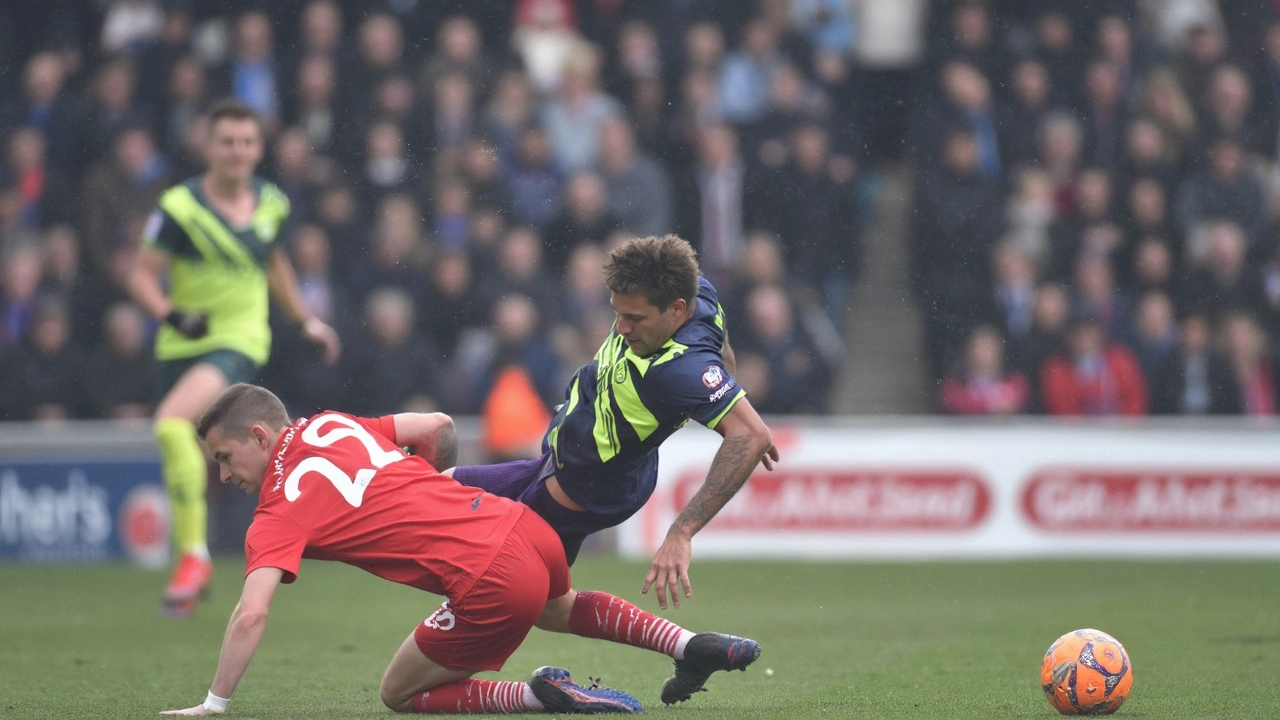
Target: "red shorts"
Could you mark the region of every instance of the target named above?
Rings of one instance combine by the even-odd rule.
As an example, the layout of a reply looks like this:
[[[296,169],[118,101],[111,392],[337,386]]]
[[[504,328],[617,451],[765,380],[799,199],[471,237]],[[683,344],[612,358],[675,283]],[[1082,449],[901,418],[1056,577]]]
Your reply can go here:
[[[414,638],[421,652],[433,662],[452,670],[499,670],[524,639],[542,612],[547,600],[565,595],[571,588],[570,574],[560,539],[548,524],[531,510],[525,510],[489,567],[466,594],[455,602],[447,601],[415,629]]]

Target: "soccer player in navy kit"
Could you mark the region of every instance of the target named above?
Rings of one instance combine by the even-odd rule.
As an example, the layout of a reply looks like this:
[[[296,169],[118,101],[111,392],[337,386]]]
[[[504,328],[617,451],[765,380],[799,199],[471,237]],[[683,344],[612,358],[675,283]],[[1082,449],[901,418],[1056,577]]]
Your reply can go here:
[[[674,521],[653,560],[640,592],[655,588],[660,608],[667,608],[667,589],[678,608],[680,588],[690,597],[691,539],[733,496],[760,463],[771,470],[778,457],[771,434],[732,375],[732,354],[727,345],[723,314],[714,287],[700,275],[695,252],[686,240],[671,235],[632,240],[612,251],[604,269],[617,322],[593,359],[576,372],[544,438],[542,458],[485,466],[458,467],[451,473],[459,482],[523,502],[544,518],[559,534],[571,564],[587,535],[621,523],[643,507],[656,486],[659,445],[692,418],[724,436],[705,482]],[[663,685],[662,700],[668,703],[686,700],[716,670],[744,669],[760,652],[754,641],[716,633],[700,633],[676,657],[676,674]]]

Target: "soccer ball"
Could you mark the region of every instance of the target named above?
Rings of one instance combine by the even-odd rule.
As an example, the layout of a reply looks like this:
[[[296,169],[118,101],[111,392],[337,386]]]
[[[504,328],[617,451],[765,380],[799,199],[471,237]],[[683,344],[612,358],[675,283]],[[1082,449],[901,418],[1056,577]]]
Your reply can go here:
[[[1098,630],[1082,629],[1065,634],[1053,643],[1045,653],[1041,670],[1041,685],[1049,703],[1063,715],[1099,715],[1112,713],[1122,705],[1132,685],[1133,671],[1125,649],[1116,639]]]

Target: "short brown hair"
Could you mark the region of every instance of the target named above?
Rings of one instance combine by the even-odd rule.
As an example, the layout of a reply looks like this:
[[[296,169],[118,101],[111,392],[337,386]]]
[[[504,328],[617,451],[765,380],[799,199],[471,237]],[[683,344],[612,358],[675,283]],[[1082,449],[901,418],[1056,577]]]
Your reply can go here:
[[[196,426],[197,435],[203,440],[214,427],[218,428],[221,434],[239,440],[247,437],[250,429],[257,424],[276,430],[286,427],[291,421],[287,411],[279,398],[266,388],[246,383],[236,383],[228,388],[201,414]]]
[[[246,104],[237,99],[228,97],[217,101],[210,108],[208,112],[208,121],[210,129],[219,121],[223,119],[238,120],[252,120],[261,128],[261,120],[256,112]]]
[[[643,294],[649,303],[663,310],[667,309],[678,299],[684,298],[691,305],[697,298],[700,272],[695,250],[687,241],[675,235],[660,236],[653,236],[630,240],[613,250],[605,266],[606,284],[610,291],[621,294]]]

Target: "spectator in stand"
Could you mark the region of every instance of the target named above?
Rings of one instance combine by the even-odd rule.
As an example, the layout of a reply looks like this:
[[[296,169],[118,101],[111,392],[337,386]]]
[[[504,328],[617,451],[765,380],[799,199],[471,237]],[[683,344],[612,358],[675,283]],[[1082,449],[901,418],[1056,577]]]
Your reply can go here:
[[[857,211],[852,163],[845,164],[832,156],[828,133],[821,125],[809,123],[799,126],[792,137],[788,154],[791,159],[774,177],[774,183],[767,193],[770,217],[764,221],[779,235],[787,266],[799,282],[818,290],[823,306],[837,326],[843,326],[848,310],[848,295],[853,281],[858,276],[861,257],[861,229]]]
[[[1183,298],[1182,287],[1176,272],[1176,265],[1172,250],[1167,242],[1160,238],[1150,237],[1143,240],[1137,247],[1134,254],[1134,265],[1132,273],[1134,289],[1140,294],[1154,290],[1162,292],[1177,301]]]
[[[163,193],[175,180],[170,170],[168,161],[155,147],[151,133],[144,126],[131,126],[120,131],[115,140],[111,157],[92,167],[85,181],[83,190],[84,204],[83,213],[84,247],[96,272],[106,272],[116,251],[124,247],[132,247],[138,235],[128,235],[128,222],[135,216],[148,213]]]
[[[357,46],[357,58],[343,80],[347,88],[346,108],[369,107],[372,103],[372,91],[387,77],[406,74],[407,69],[404,64],[404,48],[405,44],[403,27],[394,16],[383,12],[377,12],[366,17],[358,29]]]
[[[781,168],[789,156],[788,148],[794,133],[802,124],[821,122],[827,114],[826,99],[819,91],[809,85],[805,77],[795,65],[788,64],[780,67],[773,73],[770,84],[768,105],[760,119],[745,128],[745,140],[744,155],[751,163],[761,165],[770,170]]]
[[[25,126],[14,132],[9,138],[6,166],[0,167],[0,184],[11,184],[16,192],[20,206],[20,223],[28,229],[34,230],[71,219],[72,210],[68,205],[71,196],[63,180],[47,162],[47,144],[42,132],[33,126]]]
[[[432,233],[437,247],[447,251],[458,251],[469,249],[474,253],[481,264],[488,265],[492,258],[494,248],[476,245],[471,220],[471,195],[467,184],[457,177],[447,177],[438,184],[434,196],[434,207],[432,223]]]
[[[1258,126],[1254,123],[1253,89],[1246,73],[1239,66],[1224,64],[1213,70],[1212,78],[1207,92],[1202,120],[1191,148],[1194,157],[1205,157],[1212,149],[1212,143],[1218,138],[1229,136],[1239,140],[1242,151],[1247,158],[1262,158],[1264,150],[1274,147],[1275,141],[1265,129]]]
[[[1032,330],[1025,343],[1025,350],[1021,351],[1021,357],[1016,358],[1018,368],[1029,381],[1032,390],[1029,402],[1029,410],[1043,413],[1041,378],[1041,368],[1047,359],[1061,352],[1066,344],[1067,325],[1070,314],[1070,302],[1068,293],[1060,283],[1043,283],[1037,288],[1033,310]]]
[[[1086,103],[1085,122],[1085,161],[1090,164],[1100,166],[1110,170],[1116,167],[1120,158],[1122,137],[1127,119],[1127,113],[1124,107],[1123,89],[1118,68],[1103,60],[1096,60],[1088,66],[1085,88]]]
[[[1280,405],[1280,380],[1277,376],[1274,358],[1268,348],[1267,339],[1252,316],[1246,312],[1236,311],[1227,315],[1221,322],[1222,345],[1239,394],[1242,413],[1251,416],[1275,416]]]
[[[502,297],[494,304],[492,312],[493,344],[485,361],[477,366],[479,371],[475,375],[476,384],[469,391],[469,412],[478,412],[502,371],[514,364],[524,370],[543,403],[550,407],[563,401],[564,388],[557,358],[540,333],[541,319],[534,301],[525,295],[514,293]]]
[[[40,52],[32,56],[27,62],[23,75],[22,95],[6,101],[0,121],[0,135],[4,135],[22,126],[31,126],[39,129],[44,135],[49,151],[49,163],[58,174],[68,178],[82,166],[81,149],[81,105],[73,94],[64,90],[66,71],[63,60],[54,52]]]
[[[435,257],[429,266],[429,283],[428,294],[431,299],[429,304],[424,305],[421,320],[425,336],[439,350],[449,350],[458,347],[460,338],[466,329],[482,327],[485,321],[485,309],[478,299],[478,294],[471,258],[464,252],[446,252]]]
[[[671,184],[665,169],[653,158],[636,150],[633,129],[623,118],[614,118],[601,126],[599,134],[600,151],[597,167],[598,172],[605,185],[609,211],[623,225],[640,236],[662,235],[673,231]]]
[[[366,188],[368,204],[374,205],[388,196],[411,192],[417,175],[415,166],[409,154],[407,144],[401,127],[390,121],[379,121],[370,127],[366,136],[366,144],[363,179]]]
[[[533,302],[540,317],[553,318],[557,307],[558,285],[543,264],[543,240],[534,230],[522,227],[511,230],[499,244],[496,268],[493,272],[481,278],[477,291],[483,305],[490,310],[501,298],[514,293],[525,296]]]
[[[35,246],[19,246],[8,250],[3,259],[3,280],[0,284],[0,320],[4,323],[0,328],[0,351],[19,345],[26,336],[36,310],[42,263],[41,251]]]
[[[365,305],[365,341],[356,352],[351,353],[353,361],[345,374],[352,386],[350,398],[361,414],[371,416],[407,411],[429,411],[436,407],[437,351],[416,331],[415,302],[410,294],[398,288],[384,287],[376,290],[369,295]]]
[[[85,376],[99,380],[84,383],[88,413],[95,418],[144,420],[151,415],[156,382],[154,361],[150,349],[146,316],[134,305],[122,302],[112,305],[106,312],[102,329],[103,343],[88,357]]]
[[[161,86],[167,88],[167,94],[156,101],[163,104],[164,110],[159,127],[159,143],[168,155],[182,147],[188,127],[212,104],[209,92],[206,67],[194,56],[188,55],[177,59]]]
[[[538,228],[544,228],[562,212],[560,198],[563,178],[551,163],[550,148],[545,131],[539,126],[531,125],[520,132],[516,161],[505,174],[508,194],[511,199],[514,222]]]
[[[71,342],[69,313],[61,298],[47,297],[38,300],[31,312],[30,324],[21,343],[10,349],[4,360],[0,377],[5,389],[0,391],[2,413],[7,419],[53,421],[84,417],[89,414],[82,382],[85,358],[80,348]]]
[[[575,54],[581,52],[585,42],[578,33],[574,4],[568,0],[519,0],[515,7],[512,43],[535,89],[544,96],[553,93],[560,87],[567,65]]]
[[[975,328],[969,339],[963,368],[943,381],[939,390],[938,405],[943,412],[959,415],[1005,415],[1023,413],[1026,409],[1029,397],[1029,386],[1025,377],[1017,371],[1007,371],[1004,366],[1003,340],[997,330],[986,325]]]
[[[1067,335],[1067,349],[1045,361],[1041,369],[1041,387],[1044,408],[1048,414],[1058,416],[1140,416],[1147,412],[1147,390],[1140,366],[1131,352],[1121,345],[1109,342],[1102,324],[1095,316],[1079,313],[1074,315]]]
[[[303,60],[299,67],[295,81],[296,102],[289,122],[303,128],[317,151],[347,153],[353,149],[340,140],[342,114],[338,111],[337,82],[337,67],[334,59],[324,55],[310,55]]]
[[[1165,132],[1152,118],[1140,117],[1130,122],[1126,130],[1123,152],[1117,172],[1117,183],[1122,192],[1131,192],[1134,185],[1145,180],[1156,183],[1163,193],[1168,194],[1174,190],[1178,170],[1174,163],[1175,153],[1169,145]]]
[[[591,167],[597,160],[599,130],[609,121],[623,114],[623,106],[615,99],[597,88],[599,64],[594,48],[582,45],[566,58],[563,75],[556,95],[543,106],[541,121],[548,134],[552,155],[558,168],[566,172],[573,172]]]
[[[732,122],[745,124],[757,120],[764,114],[767,104],[769,84],[773,73],[786,63],[785,58],[778,48],[779,40],[778,31],[766,18],[760,17],[751,21],[743,32],[741,48],[729,54],[721,66],[718,91],[719,105],[726,119]]]
[[[1095,232],[1100,228],[1108,226],[1112,221],[1113,190],[1109,174],[1103,168],[1090,168],[1080,172],[1074,184],[1074,207],[1071,213],[1061,216],[1051,229],[1053,267],[1064,273],[1075,265],[1076,261],[1086,252],[1110,257],[1120,249],[1118,244],[1124,240],[1111,232]]]
[[[993,257],[993,274],[995,278],[991,300],[990,321],[1008,352],[1003,354],[1009,358],[1013,365],[1018,366],[1028,351],[1033,329],[1034,311],[1036,294],[1037,268],[1033,259],[1020,246],[1006,241],[996,248]],[[974,341],[971,334],[970,345]]]
[[[504,167],[510,173],[518,166],[520,159],[520,145],[524,133],[536,125],[534,95],[528,79],[521,71],[509,70],[500,76],[492,98],[486,107],[481,122],[481,130],[486,139],[497,147]]]
[[[1067,113],[1054,112],[1047,115],[1039,129],[1039,164],[1049,176],[1054,186],[1055,208],[1059,216],[1066,216],[1074,212],[1075,194],[1075,183],[1082,156],[1083,140],[1079,121]]]
[[[1039,266],[1049,265],[1051,244],[1050,229],[1057,217],[1053,184],[1047,173],[1037,168],[1024,168],[1017,173],[1015,185],[1017,189],[1011,194],[1005,208],[1005,216],[1007,224],[1006,241],[1016,246]]]
[[[511,212],[511,201],[505,184],[502,180],[500,160],[496,148],[485,140],[478,138],[473,138],[463,147],[459,163],[460,177],[468,186],[473,207],[477,209],[489,209],[504,217],[509,217]]]
[[[148,127],[150,118],[149,110],[140,106],[136,99],[136,63],[132,59],[120,57],[102,66],[94,76],[92,84],[93,91],[91,101],[80,121],[80,130],[83,135],[84,143],[80,151],[74,154],[68,177],[77,177],[86,165],[107,156],[118,135],[123,129],[131,127]]]
[[[1151,409],[1153,414],[1168,415],[1231,415],[1240,413],[1242,399],[1230,366],[1212,346],[1212,330],[1208,318],[1203,314],[1191,312],[1185,315],[1181,321],[1178,348],[1166,357],[1151,381]]]
[[[1168,210],[1168,201],[1165,191],[1159,182],[1151,178],[1141,178],[1132,184],[1127,194],[1127,212],[1125,216],[1127,222],[1125,245],[1129,255],[1146,238],[1166,238],[1175,236]]]
[[[1080,80],[1083,76],[1084,59],[1083,48],[1075,43],[1076,29],[1063,9],[1051,4],[1036,5],[1038,13],[1035,19],[1036,48],[1035,55],[1044,64],[1050,75],[1050,85],[1056,105],[1076,108],[1082,87]]]
[[[270,20],[264,12],[251,11],[243,14],[237,19],[235,34],[235,51],[228,70],[231,94],[255,111],[262,120],[265,133],[269,138],[280,123],[282,87],[278,79],[273,43],[273,31]]]
[[[1166,67],[1162,66],[1153,69],[1146,79],[1140,103],[1142,113],[1153,120],[1164,133],[1171,161],[1177,164],[1186,163],[1196,127],[1196,113],[1176,74]]]
[[[100,327],[107,304],[117,299],[100,276],[90,271],[82,260],[80,241],[72,225],[55,225],[44,233],[41,247],[44,264],[43,276],[39,290],[40,294],[61,297],[67,303],[73,342],[83,348],[90,348],[101,336]]]
[[[991,251],[1002,230],[1001,198],[998,185],[980,172],[977,142],[972,132],[963,127],[947,132],[943,165],[940,170],[924,178],[918,187],[913,220],[913,279],[922,302],[928,346],[926,350],[931,377],[940,380],[976,320],[977,309],[988,297],[990,286],[988,274]]]
[[[111,4],[105,13],[101,35],[101,48],[107,55],[120,54],[136,55],[159,38],[164,22],[164,13],[159,2],[155,0],[124,0]]]
[[[1135,326],[1132,349],[1139,362],[1144,377],[1153,382],[1167,358],[1174,352],[1178,344],[1178,327],[1173,303],[1169,296],[1159,291],[1150,291],[1139,298],[1135,315]],[[1154,388],[1152,403],[1154,404]]]
[[[1228,220],[1237,224],[1247,233],[1250,244],[1258,241],[1266,219],[1264,194],[1261,182],[1245,164],[1242,145],[1237,137],[1219,136],[1210,147],[1207,167],[1189,177],[1179,186],[1174,206],[1174,215],[1179,227],[1186,233],[1195,232],[1202,224],[1217,220]]]
[[[736,133],[727,125],[716,125],[701,131],[698,144],[698,164],[685,177],[676,196],[681,205],[677,226],[682,237],[701,238],[698,247],[701,271],[717,287],[727,280],[742,253],[743,233],[746,228],[751,207],[758,199],[756,189],[739,154]]]
[[[422,290],[426,250],[423,245],[423,232],[418,208],[410,197],[402,195],[393,195],[379,203],[375,224],[372,233],[371,267],[356,281],[355,289],[359,297],[364,297],[377,288],[391,287],[402,290],[413,297]]]
[[[606,286],[603,268],[607,259],[602,247],[594,244],[581,244],[572,250],[564,279],[562,297],[555,313],[547,315],[580,328],[587,328],[594,321],[604,316],[613,317],[614,311],[610,303],[610,292]],[[589,339],[594,339],[595,335],[590,335]]]
[[[1048,73],[1043,64],[1033,58],[1024,58],[1013,67],[1011,80],[1012,96],[997,108],[997,129],[1000,139],[1001,155],[1012,168],[1035,163],[1038,153],[1037,133],[1051,109],[1049,79]]]
[[[564,195],[564,208],[560,215],[548,225],[544,235],[546,243],[546,264],[550,272],[557,274],[564,272],[570,252],[578,245],[585,242],[600,243],[621,224],[609,210],[605,185],[598,175],[585,171],[574,174],[567,183]]]
[[[1111,263],[1106,257],[1095,253],[1085,253],[1075,265],[1072,305],[1076,313],[1088,316],[1102,326],[1109,340],[1131,346],[1134,339],[1134,324],[1133,309],[1129,300],[1116,284]]]
[[[474,21],[464,15],[457,15],[446,20],[440,28],[435,51],[424,61],[420,74],[420,85],[425,95],[429,93],[439,79],[445,75],[458,74],[465,75],[479,97],[486,98],[491,94],[495,73],[493,62],[483,53],[482,37]]]
[[[461,73],[452,73],[441,76],[436,82],[431,122],[425,156],[434,153],[439,155],[434,159],[439,172],[454,173],[458,171],[458,163],[463,146],[476,132],[478,121],[474,88],[466,75]]]
[[[273,145],[272,160],[275,182],[291,200],[291,217],[300,222],[314,219],[320,195],[326,182],[330,180],[336,171],[325,156],[317,156],[306,133],[300,127],[288,127],[279,132]]]
[[[1235,309],[1258,307],[1261,294],[1260,276],[1248,266],[1246,241],[1240,228],[1228,221],[1211,225],[1206,231],[1206,247],[1201,261],[1194,266],[1186,285],[1187,296],[1183,304],[1202,310],[1214,321],[1220,320],[1227,312]]]
[[[811,339],[795,321],[794,308],[784,291],[776,286],[762,286],[754,289],[748,297],[742,348],[746,353],[753,353],[765,359],[769,367],[770,403],[762,412],[821,414],[827,412],[832,380],[832,369],[828,367]],[[735,347],[739,335],[735,333]]]

